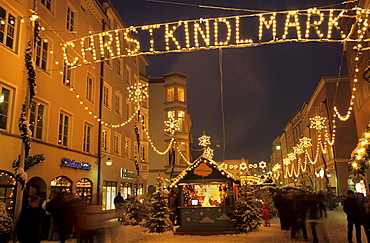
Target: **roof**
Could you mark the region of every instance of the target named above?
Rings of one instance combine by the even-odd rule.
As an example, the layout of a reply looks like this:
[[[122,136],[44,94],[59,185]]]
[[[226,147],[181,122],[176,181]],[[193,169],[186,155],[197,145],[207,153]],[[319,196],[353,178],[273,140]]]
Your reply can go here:
[[[197,159],[187,168],[182,172],[175,178],[174,178],[169,186],[171,188],[175,186],[181,182],[186,183],[194,182],[199,181],[232,181],[238,183],[229,172],[220,167],[218,163],[202,155],[202,156]]]

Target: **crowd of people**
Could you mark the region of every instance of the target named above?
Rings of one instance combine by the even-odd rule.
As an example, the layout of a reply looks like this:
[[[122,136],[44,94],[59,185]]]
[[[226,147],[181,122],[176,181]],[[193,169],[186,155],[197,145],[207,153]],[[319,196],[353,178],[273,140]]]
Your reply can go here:
[[[281,230],[290,230],[290,235],[292,239],[297,238],[300,231],[302,231],[303,240],[308,241],[308,231],[307,226],[308,224],[311,231],[313,239],[313,242],[318,242],[317,225],[319,221],[317,219],[324,217],[327,217],[325,202],[325,196],[322,191],[318,192],[319,193],[305,192],[295,189],[291,189],[277,194],[274,200],[275,206],[279,214]],[[323,233],[324,237],[325,237],[325,232]]]

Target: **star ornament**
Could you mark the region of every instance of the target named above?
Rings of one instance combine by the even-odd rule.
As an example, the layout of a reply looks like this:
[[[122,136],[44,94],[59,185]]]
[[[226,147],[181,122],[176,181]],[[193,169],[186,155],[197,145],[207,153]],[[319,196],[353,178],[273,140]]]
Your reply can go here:
[[[199,145],[205,147],[206,147],[211,144],[210,140],[210,136],[203,135],[202,137],[198,138],[199,142]]]
[[[304,138],[299,139],[301,147],[304,148],[311,147],[312,145],[311,139],[306,137],[302,137]]]
[[[129,100],[133,101],[134,102],[138,102],[148,98],[149,97],[148,92],[148,84],[137,82],[139,83],[135,83],[131,86],[127,88],[129,92]]]
[[[311,128],[318,130],[320,130],[324,128],[326,128],[326,117],[316,116],[312,118],[310,118],[311,123],[310,125],[310,129]]]
[[[289,158],[285,158],[284,160],[283,158],[283,164],[287,166],[291,164],[291,162]]]
[[[165,127],[164,131],[172,135],[177,131],[179,130],[179,120],[174,118],[175,117],[171,117],[166,121],[164,121],[165,125]]]
[[[261,161],[260,163],[259,161],[259,166],[262,170],[263,169],[267,167],[267,163],[265,161]]]
[[[214,150],[208,147],[204,150],[203,155],[203,156],[209,159],[213,159],[214,154]]]

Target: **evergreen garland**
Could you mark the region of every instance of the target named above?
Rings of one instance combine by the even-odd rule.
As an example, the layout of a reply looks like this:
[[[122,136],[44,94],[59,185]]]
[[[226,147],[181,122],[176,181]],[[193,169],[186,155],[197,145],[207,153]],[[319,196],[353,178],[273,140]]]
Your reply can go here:
[[[254,192],[254,187],[251,185],[244,185],[239,187],[239,192],[238,196],[239,196],[238,200],[235,202],[233,210],[231,213],[231,222],[234,222],[237,230],[239,230],[242,232],[249,232],[257,229],[261,224],[261,218],[262,204],[260,200],[256,199]]]
[[[357,146],[353,151],[351,155],[351,159],[348,163],[348,170],[350,174],[350,177],[355,183],[359,181],[363,178],[365,177],[367,169],[368,169],[370,158],[370,125],[368,125],[366,130],[363,135],[362,138],[360,138]]]
[[[30,100],[31,102],[33,98],[36,94],[36,73],[35,69],[32,55],[32,51],[31,42],[28,42],[28,46],[26,50],[25,51],[25,65],[27,72],[28,76],[27,78],[29,86],[29,90]]]

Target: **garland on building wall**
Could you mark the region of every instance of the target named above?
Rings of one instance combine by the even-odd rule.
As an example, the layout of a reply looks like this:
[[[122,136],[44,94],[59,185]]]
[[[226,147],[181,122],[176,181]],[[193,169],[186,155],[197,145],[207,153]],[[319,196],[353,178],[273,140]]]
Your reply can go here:
[[[353,151],[351,155],[351,159],[348,164],[348,170],[350,174],[350,178],[355,182],[359,182],[366,174],[366,172],[369,166],[370,156],[370,125],[369,123],[366,130],[363,134],[362,138],[360,138],[356,148]]]
[[[140,110],[138,113],[138,118],[136,122],[135,120],[135,129],[134,127],[137,143],[138,149],[138,153],[136,154],[134,158],[134,162],[137,173],[137,177],[139,177],[140,173],[139,161],[140,151],[140,136],[139,132],[138,123],[140,119]]]

